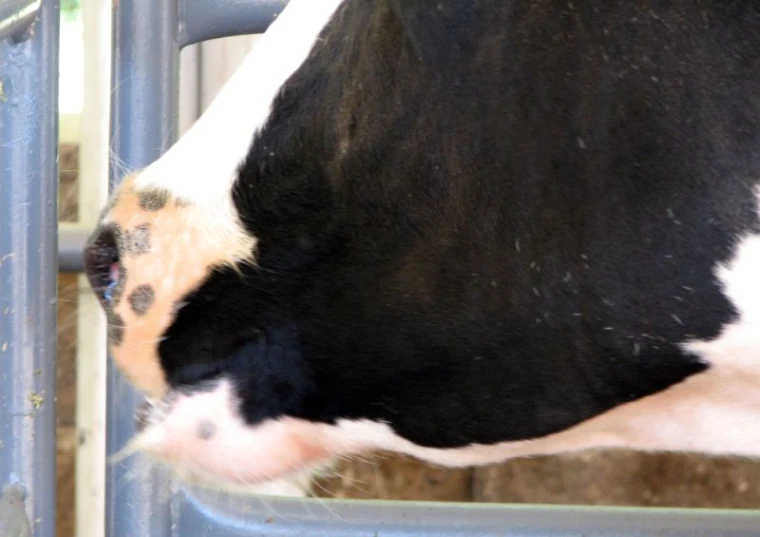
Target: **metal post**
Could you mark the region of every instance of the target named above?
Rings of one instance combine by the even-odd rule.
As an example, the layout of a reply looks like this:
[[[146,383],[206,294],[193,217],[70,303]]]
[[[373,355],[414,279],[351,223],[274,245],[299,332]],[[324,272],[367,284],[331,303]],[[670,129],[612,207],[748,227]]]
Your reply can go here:
[[[122,1],[114,4],[113,19],[113,46],[111,120],[111,148],[113,155],[110,176],[111,190],[123,179],[124,168],[135,170],[146,166],[163,154],[176,140],[178,124],[179,47],[177,41],[177,6],[175,1],[164,0]],[[156,471],[137,467],[133,459],[108,465],[106,477],[106,535],[110,537],[168,537],[171,533],[171,516],[166,504],[170,496],[169,482]],[[120,375],[109,358],[107,387],[108,391],[106,448],[109,456],[119,450],[135,434],[133,414],[140,397]]]
[[[58,56],[59,0],[15,1],[0,1],[0,487],[6,507],[23,503],[33,535],[37,537],[55,536],[56,492],[56,429],[55,384],[57,267],[58,105]]]

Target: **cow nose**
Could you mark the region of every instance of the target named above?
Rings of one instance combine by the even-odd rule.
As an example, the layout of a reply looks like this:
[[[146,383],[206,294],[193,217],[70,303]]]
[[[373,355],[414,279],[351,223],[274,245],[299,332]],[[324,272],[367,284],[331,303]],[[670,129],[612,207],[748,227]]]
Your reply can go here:
[[[85,247],[84,256],[85,273],[93,290],[103,305],[110,305],[113,297],[113,292],[119,281],[120,275],[119,252],[116,228],[109,226],[105,226],[97,229],[90,237]]]

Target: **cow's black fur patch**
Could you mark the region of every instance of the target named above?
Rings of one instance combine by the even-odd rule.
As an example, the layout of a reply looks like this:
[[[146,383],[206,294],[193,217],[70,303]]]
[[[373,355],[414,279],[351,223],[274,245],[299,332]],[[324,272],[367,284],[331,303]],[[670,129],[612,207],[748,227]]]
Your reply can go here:
[[[187,301],[160,347],[161,361],[173,386],[188,385],[227,372],[237,380],[245,416],[250,423],[285,414],[328,423],[342,417],[387,421],[397,433],[420,445],[445,447],[533,438],[566,429],[616,406],[660,391],[710,367],[679,347],[692,338],[714,338],[736,314],[713,275],[716,263],[728,260],[737,235],[758,228],[755,194],[760,153],[760,2],[675,2],[612,0],[514,2],[499,0],[346,0],[305,63],[284,86],[265,128],[253,143],[234,190],[234,201],[246,226],[258,239],[256,268],[215,272]]]

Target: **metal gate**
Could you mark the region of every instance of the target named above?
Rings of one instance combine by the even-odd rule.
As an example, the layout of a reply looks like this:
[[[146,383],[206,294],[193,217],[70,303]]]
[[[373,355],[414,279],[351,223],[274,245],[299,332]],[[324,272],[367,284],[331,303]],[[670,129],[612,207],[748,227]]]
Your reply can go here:
[[[55,431],[56,279],[58,268],[81,271],[81,248],[87,232],[74,230],[59,234],[57,218],[57,87],[59,11],[58,0],[0,0],[0,488],[0,537],[55,536]],[[760,512],[740,511],[475,504],[238,498],[186,487],[132,459],[106,466],[105,534],[109,537],[314,536],[446,536],[497,535],[520,537],[687,537],[757,537],[760,533]],[[111,148],[114,163],[110,175],[111,189],[121,181],[120,170],[142,168],[157,158],[175,141],[178,124],[179,51],[187,45],[212,38],[263,32],[284,5],[286,0],[114,0],[111,120]],[[107,380],[107,452],[114,453],[134,433],[132,415],[138,396],[109,365]]]

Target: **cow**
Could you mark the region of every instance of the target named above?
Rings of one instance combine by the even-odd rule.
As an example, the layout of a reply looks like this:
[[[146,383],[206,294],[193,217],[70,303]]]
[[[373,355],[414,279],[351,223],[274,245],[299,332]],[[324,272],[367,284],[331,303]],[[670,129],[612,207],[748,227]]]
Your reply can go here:
[[[277,482],[295,482],[338,457],[384,449],[448,467],[478,466],[525,456],[602,448],[760,456],[760,124],[760,1],[550,0],[291,0],[191,130],[155,162],[128,175],[112,195],[85,250],[86,271],[107,315],[110,353],[120,373],[146,397],[134,439],[124,448],[168,465],[179,478],[231,490],[251,490]]]

